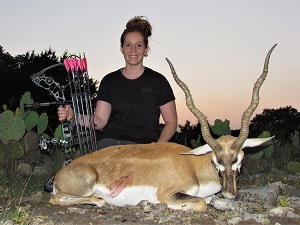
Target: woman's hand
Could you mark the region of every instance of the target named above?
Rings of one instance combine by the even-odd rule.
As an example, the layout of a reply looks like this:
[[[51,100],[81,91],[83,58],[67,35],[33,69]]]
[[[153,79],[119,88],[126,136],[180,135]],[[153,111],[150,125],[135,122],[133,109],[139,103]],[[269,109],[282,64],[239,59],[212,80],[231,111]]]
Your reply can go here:
[[[73,110],[70,105],[65,105],[63,108],[62,106],[58,107],[58,112],[57,110],[58,116],[58,120],[61,121],[65,120],[69,121],[73,119],[74,118],[74,114]]]

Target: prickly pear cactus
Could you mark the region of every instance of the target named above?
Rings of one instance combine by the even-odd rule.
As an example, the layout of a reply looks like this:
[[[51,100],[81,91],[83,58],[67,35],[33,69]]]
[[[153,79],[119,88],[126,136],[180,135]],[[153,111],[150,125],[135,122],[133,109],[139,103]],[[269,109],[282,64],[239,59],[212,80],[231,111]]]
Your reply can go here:
[[[20,108],[20,114],[21,118],[25,119],[29,114],[30,112],[30,110],[25,110],[24,105],[27,104],[32,104],[34,102],[32,98],[31,100],[31,93],[29,92],[25,92],[22,97],[20,101],[20,105],[19,110]]]
[[[225,120],[224,122],[219,119],[217,119],[214,121],[214,125],[212,126],[211,127],[213,133],[219,136],[225,135],[229,135],[231,134],[230,125],[230,121],[226,119]]]
[[[37,126],[37,131],[38,135],[42,135],[43,133],[46,129],[48,125],[48,115],[46,113],[42,113],[39,117],[38,119]]]
[[[249,158],[255,161],[259,161],[264,155],[264,151],[262,150],[258,152],[253,154],[249,154]]]
[[[60,125],[56,128],[55,133],[55,138],[58,140],[62,139],[63,135],[62,130],[62,126]]]
[[[8,110],[7,109],[7,105],[6,104],[2,105],[3,112],[4,111]]]
[[[21,119],[22,117],[21,113],[20,108],[16,108],[15,113],[15,115],[20,117]]]
[[[274,151],[274,145],[272,141],[272,140],[266,142],[261,145],[263,148],[264,154],[266,158],[266,159],[270,160],[273,155]],[[268,131],[264,131],[259,137],[260,138],[268,138],[270,137],[270,133]]]
[[[26,131],[28,132],[32,130],[37,124],[39,119],[39,117],[38,113],[34,111],[30,111],[28,115],[26,116],[24,120],[25,124]]]
[[[4,164],[8,157],[7,156],[7,152],[8,152],[7,148],[7,144],[6,146],[1,140],[0,143],[0,168],[4,168],[5,167]]]
[[[249,155],[250,158],[255,161],[259,161],[264,155],[265,157],[265,158],[269,160],[273,156],[274,150],[274,145],[272,141],[273,140],[269,140],[261,145],[262,150],[256,153],[252,154]],[[268,131],[264,131],[258,138],[266,138],[270,137],[270,133]]]
[[[7,149],[9,149],[11,157],[13,158],[11,159],[16,159],[18,160],[23,158],[24,154],[25,150],[24,152],[24,147],[18,142],[14,140],[11,140],[8,142]]]
[[[18,116],[17,116],[10,110],[6,110],[0,114],[0,139],[6,146],[10,140],[15,140],[17,141],[21,139],[25,133],[25,124],[23,119]]]

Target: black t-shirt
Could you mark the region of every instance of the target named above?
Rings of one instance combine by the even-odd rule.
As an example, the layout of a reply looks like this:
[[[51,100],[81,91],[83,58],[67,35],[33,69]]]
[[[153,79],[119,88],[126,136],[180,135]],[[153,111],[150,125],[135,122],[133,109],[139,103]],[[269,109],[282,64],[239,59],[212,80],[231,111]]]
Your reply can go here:
[[[128,79],[122,75],[122,69],[118,70],[107,75],[101,81],[97,99],[110,103],[112,107],[112,111],[108,123],[101,134],[100,139],[107,138],[114,138],[120,140],[124,140],[142,143],[148,143],[157,141],[159,134],[159,123],[160,111],[159,107],[175,99],[172,89],[166,78],[161,74],[149,68],[145,67],[144,73],[139,78],[132,80]]]

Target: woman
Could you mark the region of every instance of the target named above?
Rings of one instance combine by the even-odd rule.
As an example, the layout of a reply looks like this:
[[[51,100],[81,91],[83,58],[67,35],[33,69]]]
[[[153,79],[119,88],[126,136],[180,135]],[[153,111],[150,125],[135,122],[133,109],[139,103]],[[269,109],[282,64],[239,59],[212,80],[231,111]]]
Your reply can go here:
[[[157,72],[143,65],[144,57],[148,55],[149,48],[148,39],[152,33],[152,28],[149,22],[142,17],[133,17],[127,24],[121,36],[121,44],[120,48],[125,60],[125,67],[107,75],[101,80],[97,98],[97,103],[94,114],[94,118],[95,128],[102,131],[98,145],[98,149],[114,145],[140,143],[165,142],[170,140],[177,128],[177,115],[174,95],[170,85],[164,76]],[[68,121],[73,118],[73,111],[69,105],[58,108],[58,118],[61,121],[67,118]],[[159,136],[159,120],[161,114],[165,124]]]

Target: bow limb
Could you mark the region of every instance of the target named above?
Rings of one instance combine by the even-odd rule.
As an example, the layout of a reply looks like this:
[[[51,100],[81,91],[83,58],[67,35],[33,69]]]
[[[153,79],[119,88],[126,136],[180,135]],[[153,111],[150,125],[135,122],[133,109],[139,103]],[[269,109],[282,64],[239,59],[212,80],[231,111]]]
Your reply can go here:
[[[37,85],[50,92],[52,96],[54,96],[55,99],[60,102],[60,101],[65,102],[66,99],[65,98],[64,93],[59,83],[55,81],[54,80],[53,78],[45,75],[45,72],[53,68],[64,65],[63,63],[59,63],[48,67],[32,75],[31,76],[32,81]]]

